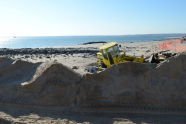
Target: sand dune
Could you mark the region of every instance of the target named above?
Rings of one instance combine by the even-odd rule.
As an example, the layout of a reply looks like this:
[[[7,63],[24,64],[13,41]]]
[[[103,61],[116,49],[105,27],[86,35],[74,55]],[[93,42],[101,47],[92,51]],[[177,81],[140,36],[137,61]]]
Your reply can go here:
[[[13,60],[5,58],[0,59],[0,63],[5,63],[3,68],[1,66],[0,79],[0,102],[15,103],[32,105],[52,105],[69,106],[73,105],[78,106],[86,106],[109,105],[113,106],[122,105],[139,105],[143,106],[144,105],[166,107],[185,108],[186,102],[185,90],[186,86],[185,80],[186,70],[186,54],[182,54],[171,58],[165,62],[159,65],[134,63],[130,62],[116,65],[104,71],[97,74],[87,74],[83,76],[75,72],[71,69],[59,63],[32,63],[19,60],[14,62]]]

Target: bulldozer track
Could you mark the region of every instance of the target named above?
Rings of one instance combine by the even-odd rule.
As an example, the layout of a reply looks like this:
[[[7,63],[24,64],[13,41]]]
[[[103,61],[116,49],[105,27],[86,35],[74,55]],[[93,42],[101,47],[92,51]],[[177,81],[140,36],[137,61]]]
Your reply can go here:
[[[141,120],[144,122],[162,123],[160,124],[168,123],[176,123],[185,124],[186,122],[186,110],[184,109],[179,109],[165,108],[167,109],[152,107],[141,107],[127,106],[123,107],[103,106],[84,106],[80,107],[74,106],[70,107],[66,106],[50,106],[28,105],[19,104],[5,103],[0,103],[0,114],[2,115],[0,119],[1,122],[14,122],[17,118],[17,120],[26,121],[30,120],[34,122],[35,123],[38,119],[37,116],[40,116],[40,120],[48,119],[55,120],[61,118],[61,119],[66,118],[75,118],[73,119],[82,118],[89,118],[85,120],[87,121],[89,119],[93,118],[93,122],[101,124],[104,122],[101,122],[102,118],[106,120],[107,120],[107,122],[121,121],[122,123],[122,119],[127,119],[133,121],[133,120],[137,122]],[[38,115],[35,117],[31,116],[30,116],[30,114]]]
[[[20,104],[6,103],[0,103],[0,111],[5,109],[8,108],[14,108],[22,110],[30,110],[30,112],[41,111],[48,111],[57,114],[69,114],[73,113],[84,114],[121,114],[144,114],[161,115],[178,115],[185,116],[186,118],[186,108],[166,108],[158,107],[132,106],[93,106],[80,106],[82,107],[74,106],[51,106],[31,105]]]
[[[185,115],[186,117],[186,108],[168,108],[156,107],[134,106],[123,106],[117,107],[109,106],[103,107],[105,106],[97,106],[95,107],[83,107],[82,106],[81,111],[88,112],[90,112],[95,113],[93,112],[100,113],[98,112],[103,113],[114,113],[119,114],[134,113],[134,114],[137,113],[150,114],[167,115],[167,114],[169,115],[173,114],[171,115]]]

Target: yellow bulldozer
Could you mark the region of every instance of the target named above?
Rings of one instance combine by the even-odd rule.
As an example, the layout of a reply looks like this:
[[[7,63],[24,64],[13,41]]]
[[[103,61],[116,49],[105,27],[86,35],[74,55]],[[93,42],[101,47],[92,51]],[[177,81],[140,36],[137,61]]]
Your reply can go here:
[[[134,56],[129,56],[124,53],[122,54],[119,49],[119,45],[115,42],[109,42],[111,43],[106,43],[106,44],[100,47],[100,51],[97,54],[98,61],[97,59],[97,61],[98,67],[102,68],[106,68],[111,66],[115,64],[123,63],[131,61],[136,62],[143,63],[145,60],[143,56],[143,55],[139,58],[138,58]]]

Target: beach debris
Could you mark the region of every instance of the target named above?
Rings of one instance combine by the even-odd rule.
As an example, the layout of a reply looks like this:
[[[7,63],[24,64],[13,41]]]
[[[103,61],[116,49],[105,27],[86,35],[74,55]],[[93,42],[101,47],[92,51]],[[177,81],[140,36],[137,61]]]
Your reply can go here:
[[[146,62],[153,63],[159,63],[168,59],[168,58],[176,55],[176,53],[172,53],[167,51],[160,51],[162,52],[152,54],[149,58],[146,58]]]
[[[87,68],[85,70],[90,73],[97,73],[98,71],[98,67],[94,66],[87,66]]]

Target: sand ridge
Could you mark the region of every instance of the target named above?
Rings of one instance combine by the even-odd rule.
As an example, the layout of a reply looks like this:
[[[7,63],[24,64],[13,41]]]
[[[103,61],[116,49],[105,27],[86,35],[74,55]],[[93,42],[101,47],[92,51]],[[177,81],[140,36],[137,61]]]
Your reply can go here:
[[[185,63],[186,59],[186,54],[182,54],[175,57],[170,58],[169,60],[163,63],[159,66],[152,64],[148,64],[132,63],[132,62],[115,65],[112,67],[104,71],[97,74],[91,74],[81,75],[75,72],[71,69],[59,63],[50,64],[44,69],[38,66],[44,66],[40,63],[32,63],[19,60],[19,61],[14,62],[10,65],[2,70],[0,80],[0,87],[2,87],[0,94],[1,102],[8,102],[29,104],[40,105],[59,105],[63,106],[74,105],[78,106],[81,105],[117,105],[134,104],[142,105],[146,104],[150,106],[173,107],[185,108],[185,90],[184,90],[186,86],[185,81],[186,67]],[[41,73],[35,77],[35,79],[32,78],[36,72],[37,68],[42,69]],[[48,64],[47,62],[42,64]]]

